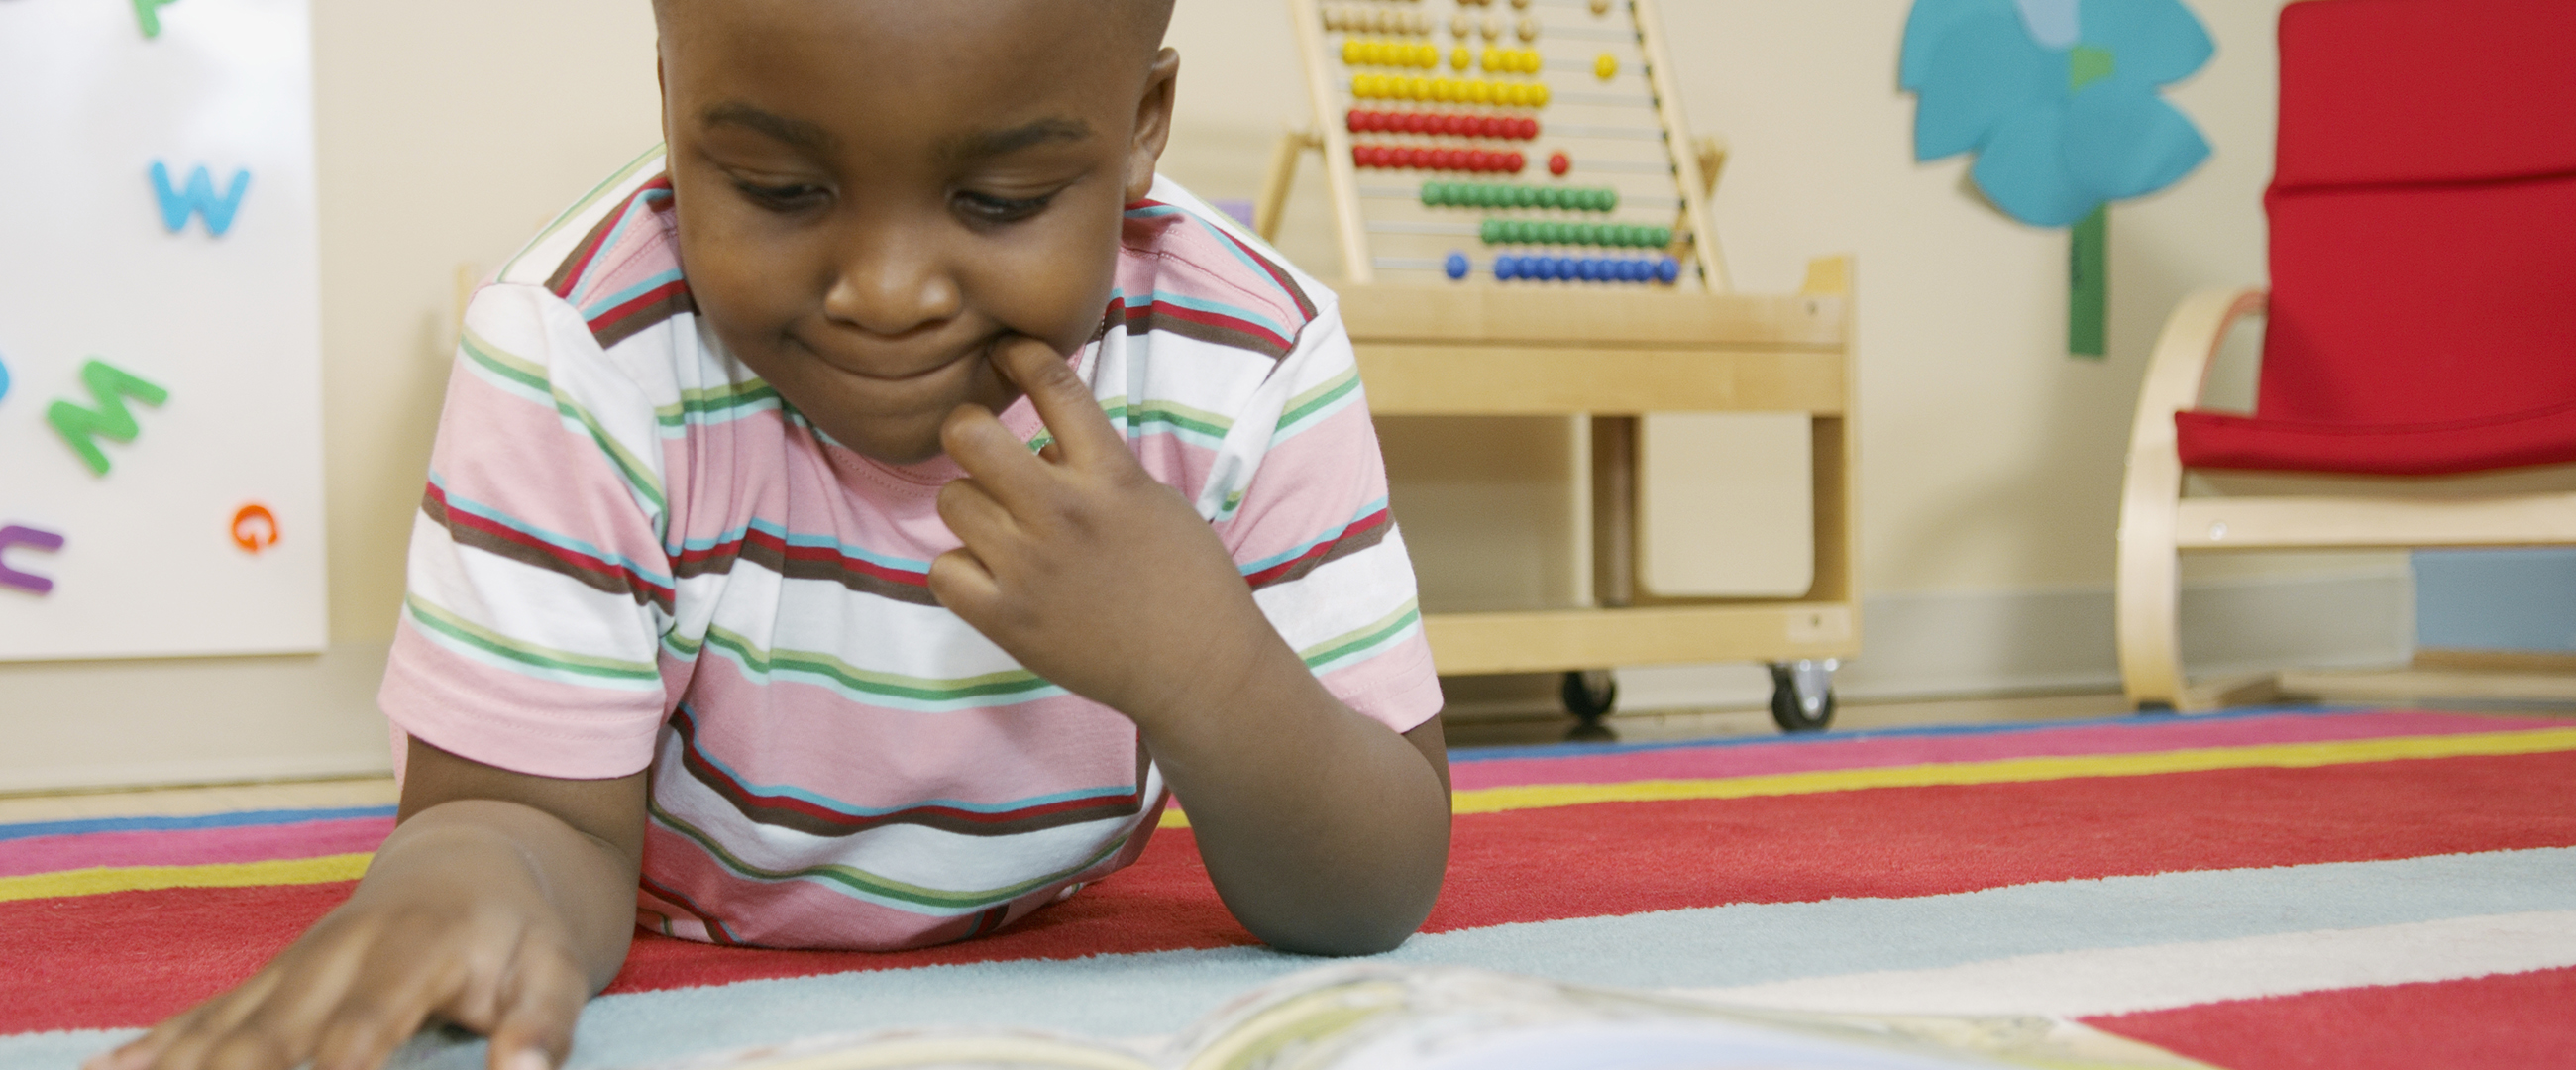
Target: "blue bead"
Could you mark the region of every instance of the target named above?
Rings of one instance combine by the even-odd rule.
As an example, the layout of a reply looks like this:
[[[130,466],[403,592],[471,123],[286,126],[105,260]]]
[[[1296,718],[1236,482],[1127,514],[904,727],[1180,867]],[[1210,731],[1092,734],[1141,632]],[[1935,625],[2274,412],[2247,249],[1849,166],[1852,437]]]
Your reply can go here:
[[[1464,280],[1472,268],[1464,253],[1453,251],[1446,258],[1443,265],[1446,276],[1453,280]]]
[[[1680,272],[1680,266],[1676,258],[1669,256],[1665,256],[1656,264],[1655,277],[1658,281],[1665,283],[1671,283],[1677,280]]]
[[[1495,257],[1493,265],[1494,277],[1499,281],[1509,281],[1517,275],[1518,257],[1504,255]]]
[[[1651,276],[1651,268],[1648,261],[1640,259],[1626,259],[1621,262],[1621,277],[1623,281],[1636,282],[1647,281]]]
[[[1548,260],[1548,267],[1546,277],[1551,280],[1562,281],[1572,279],[1572,259],[1562,256],[1550,256]]]

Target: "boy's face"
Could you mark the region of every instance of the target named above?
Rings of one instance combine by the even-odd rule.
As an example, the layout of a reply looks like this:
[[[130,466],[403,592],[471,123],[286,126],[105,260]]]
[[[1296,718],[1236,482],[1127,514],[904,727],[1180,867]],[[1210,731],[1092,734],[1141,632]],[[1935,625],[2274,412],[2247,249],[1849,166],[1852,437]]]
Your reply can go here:
[[[699,313],[739,358],[835,440],[876,459],[906,464],[936,455],[940,422],[961,402],[1002,410],[1019,395],[987,358],[997,340],[1026,334],[1069,354],[1094,335],[1112,284],[1124,204],[1146,195],[1168,129],[1177,54],[1154,50],[1161,27],[1131,15],[1151,0],[661,0],[659,7],[665,123],[682,261]]]

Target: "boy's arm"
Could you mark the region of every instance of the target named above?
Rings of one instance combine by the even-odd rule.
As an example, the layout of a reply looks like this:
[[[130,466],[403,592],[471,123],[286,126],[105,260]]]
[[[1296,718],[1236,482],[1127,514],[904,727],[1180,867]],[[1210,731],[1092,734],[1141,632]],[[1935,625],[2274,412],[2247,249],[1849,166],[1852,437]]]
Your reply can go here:
[[[1187,812],[1212,878],[1234,915],[1263,940],[1283,949],[1322,954],[1366,953],[1395,947],[1427,917],[1444,872],[1449,833],[1446,766],[1436,720],[1401,736],[1337,700],[1272,626],[1225,547],[1185,499],[1147,474],[1067,361],[1040,342],[1020,338],[994,347],[994,364],[1029,395],[1056,441],[1037,457],[983,408],[961,406],[942,429],[945,450],[972,475],[942,489],[939,512],[965,545],[934,562],[929,581],[940,600],[1036,674],[1130,716]]]
[[[561,780],[509,772],[439,750],[414,738],[409,746],[400,820],[351,896],[252,978],[89,1064],[95,1070],[284,1070],[309,1060],[317,1070],[370,1070],[429,1021],[449,1022],[491,1037],[490,1070],[538,1070],[563,1063],[581,1005],[614,976],[630,944],[643,827],[645,774],[595,781]]]

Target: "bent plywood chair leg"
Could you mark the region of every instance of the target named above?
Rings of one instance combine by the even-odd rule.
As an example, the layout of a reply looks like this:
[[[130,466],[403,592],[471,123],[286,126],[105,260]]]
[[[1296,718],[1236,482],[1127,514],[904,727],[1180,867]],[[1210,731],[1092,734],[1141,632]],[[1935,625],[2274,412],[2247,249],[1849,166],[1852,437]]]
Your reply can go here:
[[[2195,405],[2208,366],[2233,320],[2265,309],[2265,290],[2207,290],[2189,296],[2171,315],[2150,358],[2143,382],[2127,460],[2117,556],[2115,629],[2124,693],[2138,708],[2184,709],[2187,698],[2179,655],[2177,518],[2180,510],[2182,470],[2178,457],[2174,413]]]

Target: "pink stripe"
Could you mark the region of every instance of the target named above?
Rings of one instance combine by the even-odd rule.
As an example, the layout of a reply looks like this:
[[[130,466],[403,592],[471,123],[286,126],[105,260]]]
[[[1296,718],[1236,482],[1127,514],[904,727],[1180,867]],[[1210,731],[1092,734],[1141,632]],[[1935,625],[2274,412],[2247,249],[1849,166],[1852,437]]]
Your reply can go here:
[[[299,822],[271,825],[194,829],[99,832],[33,837],[11,842],[0,856],[0,876],[16,876],[98,867],[214,864],[309,858],[374,850],[395,825],[391,817]]]
[[[792,677],[764,684],[746,676],[735,659],[719,655],[700,659],[689,693],[691,708],[724,712],[697,719],[700,750],[752,785],[794,785],[859,809],[883,809],[937,799],[999,804],[1051,794],[1134,784],[1137,770],[1137,734],[1131,721],[1097,702],[1062,693],[1001,706],[926,713],[874,705]],[[951,619],[957,643],[986,641]]]
[[[2030,757],[2116,754],[2298,742],[2319,742],[2413,735],[2440,735],[2550,728],[2555,722],[2514,716],[2392,711],[2333,715],[2295,714],[2216,720],[2162,718],[2042,731],[1787,741],[1622,753],[1462,762],[1453,768],[1456,790],[1556,783],[1609,783],[1655,779],[1696,779]]]

